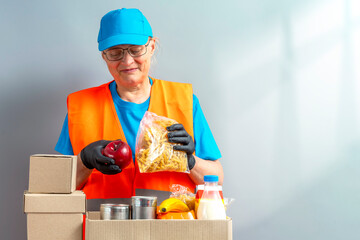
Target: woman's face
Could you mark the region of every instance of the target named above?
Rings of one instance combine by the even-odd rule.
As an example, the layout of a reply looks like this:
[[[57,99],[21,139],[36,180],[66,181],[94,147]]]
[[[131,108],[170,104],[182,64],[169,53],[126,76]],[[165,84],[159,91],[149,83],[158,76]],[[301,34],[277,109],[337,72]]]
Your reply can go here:
[[[148,80],[148,75],[150,67],[151,58],[154,52],[155,46],[155,40],[151,38],[149,44],[147,47],[147,52],[143,55],[139,57],[133,57],[125,50],[125,54],[121,60],[113,61],[109,61],[106,57],[104,53],[102,53],[102,57],[106,62],[109,70],[114,79],[118,85],[128,88],[135,87],[144,82]],[[119,45],[111,48],[122,48],[124,49],[129,47],[132,45]]]

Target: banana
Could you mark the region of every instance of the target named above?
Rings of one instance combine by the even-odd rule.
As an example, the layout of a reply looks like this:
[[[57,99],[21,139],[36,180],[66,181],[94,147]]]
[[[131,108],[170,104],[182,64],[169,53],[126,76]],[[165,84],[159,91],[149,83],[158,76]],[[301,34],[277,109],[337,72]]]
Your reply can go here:
[[[174,198],[169,198],[165,200],[160,204],[159,208],[161,212],[161,213],[174,212],[185,212],[190,211],[190,210],[186,204],[182,201],[178,199]]]

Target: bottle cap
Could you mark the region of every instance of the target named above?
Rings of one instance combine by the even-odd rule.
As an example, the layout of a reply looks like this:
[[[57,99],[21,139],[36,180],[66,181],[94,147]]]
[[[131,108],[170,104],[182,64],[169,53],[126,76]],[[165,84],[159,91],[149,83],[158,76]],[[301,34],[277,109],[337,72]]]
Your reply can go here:
[[[218,176],[216,175],[205,175],[204,177],[204,181],[207,182],[218,182]]]

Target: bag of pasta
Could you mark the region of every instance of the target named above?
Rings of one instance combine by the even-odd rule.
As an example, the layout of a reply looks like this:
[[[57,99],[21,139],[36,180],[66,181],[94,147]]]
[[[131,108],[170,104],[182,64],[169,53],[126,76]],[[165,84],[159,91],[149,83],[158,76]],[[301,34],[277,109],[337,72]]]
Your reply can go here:
[[[167,136],[168,132],[166,128],[167,127],[177,123],[176,121],[162,116],[159,116],[154,113],[147,111],[140,123],[139,130],[137,136],[135,151],[137,162],[141,173],[147,173],[164,171],[189,172],[186,153],[183,151],[174,150],[173,147],[175,143],[170,143]]]

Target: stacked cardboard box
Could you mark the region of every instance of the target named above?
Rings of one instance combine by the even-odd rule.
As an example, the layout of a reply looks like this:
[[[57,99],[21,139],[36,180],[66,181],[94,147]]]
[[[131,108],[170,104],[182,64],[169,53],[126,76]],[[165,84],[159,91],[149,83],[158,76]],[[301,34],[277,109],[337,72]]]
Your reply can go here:
[[[56,155],[50,155],[39,154],[30,156],[29,190],[24,193],[24,211],[27,215],[27,232],[28,240],[46,240],[50,239],[63,240],[82,240],[83,215],[86,210],[86,199],[85,194],[81,191],[75,191],[76,185],[76,165],[77,161],[76,156]]]

